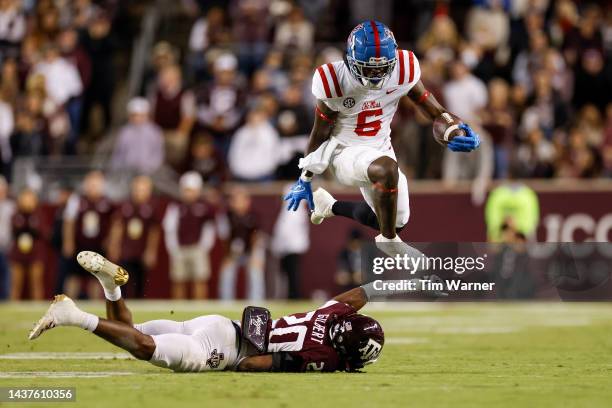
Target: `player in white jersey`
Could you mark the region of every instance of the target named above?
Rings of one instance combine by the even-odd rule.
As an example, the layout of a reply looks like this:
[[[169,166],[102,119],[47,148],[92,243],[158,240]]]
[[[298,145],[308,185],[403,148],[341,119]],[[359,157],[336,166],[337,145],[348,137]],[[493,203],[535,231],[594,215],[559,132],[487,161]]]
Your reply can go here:
[[[376,238],[377,245],[389,255],[410,252],[410,248],[395,234],[407,224],[410,214],[407,179],[398,167],[390,136],[390,125],[401,98],[407,96],[431,119],[448,118],[448,148],[453,151],[469,152],[479,147],[480,141],[478,136],[469,126],[454,120],[426,89],[420,79],[421,74],[417,57],[410,51],[398,49],[392,33],[384,24],[371,20],[357,25],[349,35],[345,60],[325,64],[316,69],[313,77],[312,92],[317,100],[315,120],[305,157],[300,160],[301,176],[285,199],[289,201],[289,210],[296,210],[301,200],[306,199],[311,211],[311,220],[315,225],[334,215],[346,216],[381,232]],[[359,187],[366,202],[337,201],[321,187],[312,194],[311,181],[314,174],[322,174],[329,167],[339,182],[346,185]]]

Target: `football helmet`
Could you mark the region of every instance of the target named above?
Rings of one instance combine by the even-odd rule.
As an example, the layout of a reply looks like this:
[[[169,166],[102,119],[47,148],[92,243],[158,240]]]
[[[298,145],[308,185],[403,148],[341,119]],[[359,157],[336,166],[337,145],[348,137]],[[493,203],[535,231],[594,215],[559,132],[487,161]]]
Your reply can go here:
[[[396,63],[396,58],[397,44],[391,30],[385,25],[372,19],[361,23],[354,28],[348,37],[345,57],[345,61],[351,73],[360,83],[366,87],[376,89],[380,89],[383,85],[386,79],[391,75]]]
[[[364,315],[355,313],[341,318],[336,321],[331,325],[329,333],[332,345],[346,364],[346,371],[356,371],[368,364],[374,363],[378,358],[382,350],[384,343],[384,333],[382,328],[378,322],[372,318]]]

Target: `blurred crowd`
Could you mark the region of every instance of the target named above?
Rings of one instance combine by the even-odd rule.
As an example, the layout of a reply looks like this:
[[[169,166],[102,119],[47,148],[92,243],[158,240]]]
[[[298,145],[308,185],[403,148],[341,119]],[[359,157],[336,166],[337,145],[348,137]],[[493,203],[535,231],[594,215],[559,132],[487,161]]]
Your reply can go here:
[[[90,292],[72,258],[77,250],[96,250],[130,267],[132,296],[143,296],[147,272],[156,268],[161,246],[167,250],[173,297],[208,297],[210,274],[219,273],[219,297],[234,298],[238,269],[247,270],[247,296],[255,300],[267,295],[263,277],[267,251],[275,252],[286,275],[288,296],[299,297],[299,256],[309,248],[306,215],[291,219],[280,214],[271,238],[262,234],[247,191],[237,187],[221,193],[228,181],[259,182],[295,179],[313,119],[312,72],[317,65],[342,59],[346,37],[356,23],[373,17],[391,26],[400,47],[413,50],[421,63],[422,80],[442,104],[477,128],[485,142],[471,157],[446,152],[431,138],[431,124],[416,113],[407,97],[401,102],[394,121],[392,136],[400,164],[410,178],[444,180],[510,178],[589,178],[612,177],[612,7],[607,2],[583,0],[187,0],[174,3],[172,13],[162,9],[163,30],[157,34],[135,92],[121,99],[129,87],[126,62],[139,27],[127,21],[125,9],[154,6],[150,1],[121,2],[117,0],[0,0],[0,174],[0,269],[2,297],[43,296],[42,275],[57,260],[57,289],[76,295],[97,296],[93,286]],[[52,214],[39,201],[40,186],[26,186],[10,196],[16,161],[26,158],[59,159],[90,154],[101,144],[111,145],[102,171],[87,173],[81,186],[60,184],[53,193]],[[130,175],[130,195],[112,201],[105,192],[105,172]],[[357,233],[348,238],[347,250],[339,258],[338,286],[351,284]],[[176,197],[157,196],[154,184],[168,176],[178,187]],[[216,242],[223,242],[221,267],[213,272],[208,256]]]

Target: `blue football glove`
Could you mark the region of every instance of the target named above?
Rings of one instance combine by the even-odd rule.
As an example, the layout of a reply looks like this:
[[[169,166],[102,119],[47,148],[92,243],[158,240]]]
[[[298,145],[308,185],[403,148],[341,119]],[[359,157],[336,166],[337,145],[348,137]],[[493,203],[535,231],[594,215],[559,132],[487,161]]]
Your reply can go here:
[[[285,201],[290,201],[287,210],[290,211],[297,211],[299,205],[302,200],[306,199],[309,208],[312,212],[314,210],[314,206],[313,197],[310,180],[305,179],[301,177],[292,187],[290,191],[284,198]]]
[[[466,136],[459,136],[455,137],[449,142],[447,146],[451,151],[456,152],[470,152],[477,149],[480,144],[480,140],[479,135],[470,128],[467,124],[463,123],[458,127],[466,132]]]

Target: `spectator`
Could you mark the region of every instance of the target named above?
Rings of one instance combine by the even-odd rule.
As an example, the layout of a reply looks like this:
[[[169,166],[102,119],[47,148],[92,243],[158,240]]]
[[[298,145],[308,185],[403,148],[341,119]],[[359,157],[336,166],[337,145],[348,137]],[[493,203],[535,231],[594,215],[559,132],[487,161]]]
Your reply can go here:
[[[540,70],[533,77],[534,88],[533,93],[528,99],[528,107],[523,113],[520,127],[523,132],[528,132],[536,127],[540,128],[548,138],[551,138],[554,130],[558,127],[564,125],[568,117],[568,112],[567,107],[557,92],[552,88],[551,77],[545,70]]]
[[[91,70],[92,70],[90,57],[79,43],[79,35],[76,29],[72,28],[64,28],[60,34],[58,40],[58,44],[60,51],[62,57],[67,61],[77,68],[84,90],[89,87],[91,80]]]
[[[267,52],[268,46],[268,41],[272,21],[270,17],[270,0],[253,0],[249,1],[231,0],[229,8],[230,15],[233,21],[233,37],[238,45],[238,55],[241,69],[245,74],[250,75],[262,62]]]
[[[51,150],[51,146],[52,142],[50,132],[49,123],[43,113],[44,96],[40,92],[32,91],[25,96],[21,106],[17,110],[16,116],[15,131],[11,138],[11,150],[15,157],[28,156],[37,156],[48,155]]]
[[[11,285],[11,273],[7,256],[10,249],[12,238],[12,218],[15,211],[15,204],[8,196],[8,185],[4,177],[0,175],[0,300],[9,298]]]
[[[12,226],[13,244],[10,254],[12,278],[11,300],[20,300],[26,279],[29,297],[34,300],[42,300],[44,296],[43,276],[44,270],[44,243],[43,222],[39,209],[38,198],[34,190],[26,189],[19,194],[16,213],[12,216]]]
[[[26,31],[26,19],[20,8],[21,0],[0,0],[0,63],[7,57],[15,57],[18,53],[20,43],[25,35]]]
[[[286,211],[282,206],[277,218],[274,227],[271,248],[272,252],[279,258],[281,272],[286,276],[287,282],[287,299],[300,299],[303,295],[301,292],[301,263],[303,255],[307,252],[310,246],[309,230],[310,222],[310,217],[308,212],[304,206],[300,206],[297,210],[297,214]],[[285,192],[289,192],[291,185],[285,187]]]
[[[557,176],[571,178],[592,178],[597,177],[601,174],[602,168],[602,159],[599,150],[588,141],[586,133],[581,128],[573,127],[569,133],[568,142],[563,151],[560,157],[560,161],[557,168]]]
[[[127,107],[127,111],[129,115],[129,122],[120,129],[116,144],[111,159],[111,166],[117,170],[127,170],[139,174],[152,174],[160,168],[164,160],[164,143],[162,131],[157,125],[150,120],[150,108],[149,103],[145,98],[136,97],[129,101]]]
[[[251,207],[251,198],[247,190],[243,188],[237,187],[232,189],[229,198],[229,207],[228,216],[230,232],[225,257],[222,264],[220,275],[220,297],[224,300],[230,300],[235,299],[237,268],[244,266],[247,273],[247,298],[251,300],[262,300],[265,295],[265,278],[264,274],[265,254],[265,249],[257,218]]]
[[[349,232],[346,244],[338,255],[337,268],[335,275],[335,281],[341,291],[349,290],[363,283],[362,273],[363,269],[361,262],[362,258],[362,251],[364,244],[363,234],[358,229],[354,229]]]
[[[517,162],[520,166],[520,172],[517,176],[529,178],[551,178],[554,174],[554,165],[556,158],[556,152],[552,143],[545,138],[543,133],[539,128],[535,128],[527,133],[526,141],[520,145],[517,151]]]
[[[17,61],[14,59],[5,59],[2,65],[0,75],[0,98],[10,105],[14,108],[17,102],[19,95],[21,83],[19,75],[19,69]]]
[[[191,149],[190,170],[195,171],[200,174],[204,182],[213,186],[219,186],[226,181],[228,177],[226,164],[222,154],[217,149],[214,143],[212,136],[203,132],[196,134]]]
[[[478,122],[478,117],[477,113],[484,108],[487,102],[487,90],[485,84],[479,79],[470,73],[466,65],[458,59],[450,66],[451,80],[443,87],[443,96],[446,103],[446,107],[452,112],[468,122]]]
[[[232,174],[238,179],[245,181],[262,181],[271,180],[278,163],[279,136],[277,132],[269,122],[269,117],[262,107],[256,107],[249,112],[245,125],[238,129],[233,138],[228,157],[229,165]],[[255,157],[262,158],[259,160],[248,159]]]
[[[522,52],[518,55],[515,61],[512,73],[513,79],[516,84],[519,84],[529,91],[533,90],[533,75],[538,71],[544,68],[546,52],[548,48],[548,40],[545,33],[541,31],[532,32],[529,38],[529,49]]]
[[[91,130],[91,113],[93,108],[99,106],[102,111],[102,121],[99,125],[99,130],[105,133],[112,121],[112,115],[111,104],[115,86],[113,59],[116,48],[115,42],[111,35],[111,22],[108,16],[102,11],[89,10],[82,12],[88,22],[82,36],[82,45],[91,60],[91,81],[85,95],[83,110],[83,130],[87,131]]]
[[[238,125],[242,117],[246,96],[236,71],[237,65],[236,57],[231,54],[223,54],[214,61],[214,74],[213,79],[210,83],[206,83],[196,91],[198,125],[212,134],[218,147],[223,154],[227,155],[231,135]]]
[[[46,91],[54,103],[65,108],[70,120],[70,132],[66,141],[66,153],[73,154],[76,152],[76,145],[79,133],[80,118],[81,117],[83,86],[81,80],[80,75],[75,66],[60,56],[59,49],[54,45],[48,45],[44,52],[45,59],[39,63],[34,68],[34,73],[40,73],[45,79]]]
[[[63,255],[63,236],[64,214],[67,203],[73,192],[72,188],[68,184],[63,184],[58,187],[54,194],[54,197],[51,201],[56,209],[54,215],[51,230],[50,244],[57,257],[57,261],[55,285],[54,293],[62,293],[63,291],[66,278],[72,265],[73,260]]]
[[[183,86],[182,75],[179,67],[175,65],[163,67],[159,74],[157,87],[151,98],[152,103],[153,121],[163,129],[166,148],[166,161],[174,166],[178,166],[186,157],[188,141],[195,119],[195,102],[193,93]]]
[[[90,298],[98,297],[99,284],[91,279],[91,275],[82,269],[76,262],[76,253],[85,250],[94,251],[106,255],[113,206],[110,200],[105,197],[105,175],[99,171],[92,171],[85,176],[83,183],[83,194],[74,193],[68,201],[64,214],[63,239],[62,252],[65,257],[73,260],[65,285],[65,293],[72,298],[79,296],[81,287],[81,278],[85,278],[88,283],[88,294]]]
[[[205,16],[200,17],[193,25],[190,33],[188,46],[189,50],[189,64],[192,77],[196,81],[207,79],[206,61],[207,61],[206,55],[217,47],[221,47],[230,42],[231,34],[227,25],[225,11],[219,7],[211,7]]]
[[[7,103],[2,99],[2,95],[0,95],[0,167],[0,173],[6,176],[9,172],[9,168],[12,155],[10,140],[14,130],[14,119],[12,106]]]
[[[187,295],[187,282],[192,281],[193,299],[204,299],[208,297],[208,281],[210,277],[210,258],[209,253],[215,241],[215,208],[202,198],[203,181],[199,174],[194,172],[187,172],[181,176],[180,181],[181,196],[180,201],[169,204],[163,220],[166,247],[170,258],[171,297],[175,299],[185,299]]]
[[[515,126],[515,122],[509,107],[509,85],[502,79],[497,78],[489,81],[489,101],[487,107],[479,112],[481,119],[483,128],[490,134],[492,139],[495,162],[494,178],[505,178],[507,175],[510,157],[513,139],[513,133]]]
[[[448,15],[441,14],[434,17],[427,31],[419,39],[417,48],[423,55],[426,60],[435,63],[439,61],[443,65],[451,63],[455,57],[460,38],[454,22]]]
[[[145,176],[139,176],[133,179],[131,189],[131,197],[119,205],[113,216],[109,246],[109,258],[126,268],[130,275],[130,281],[129,286],[125,288],[130,296],[142,298],[145,292],[146,276],[156,262],[160,236],[160,222],[159,205],[152,196],[153,188],[152,180]]]
[[[593,104],[603,111],[610,100],[610,96],[612,93],[612,80],[609,70],[607,72],[603,56],[599,50],[595,49],[589,49],[584,52],[575,73],[573,105],[577,108],[581,108],[587,104]]]
[[[313,49],[314,35],[315,33],[313,24],[305,18],[303,11],[298,5],[293,5],[285,19],[278,24],[276,28],[274,43],[275,46],[290,53],[301,52],[309,52]]]

